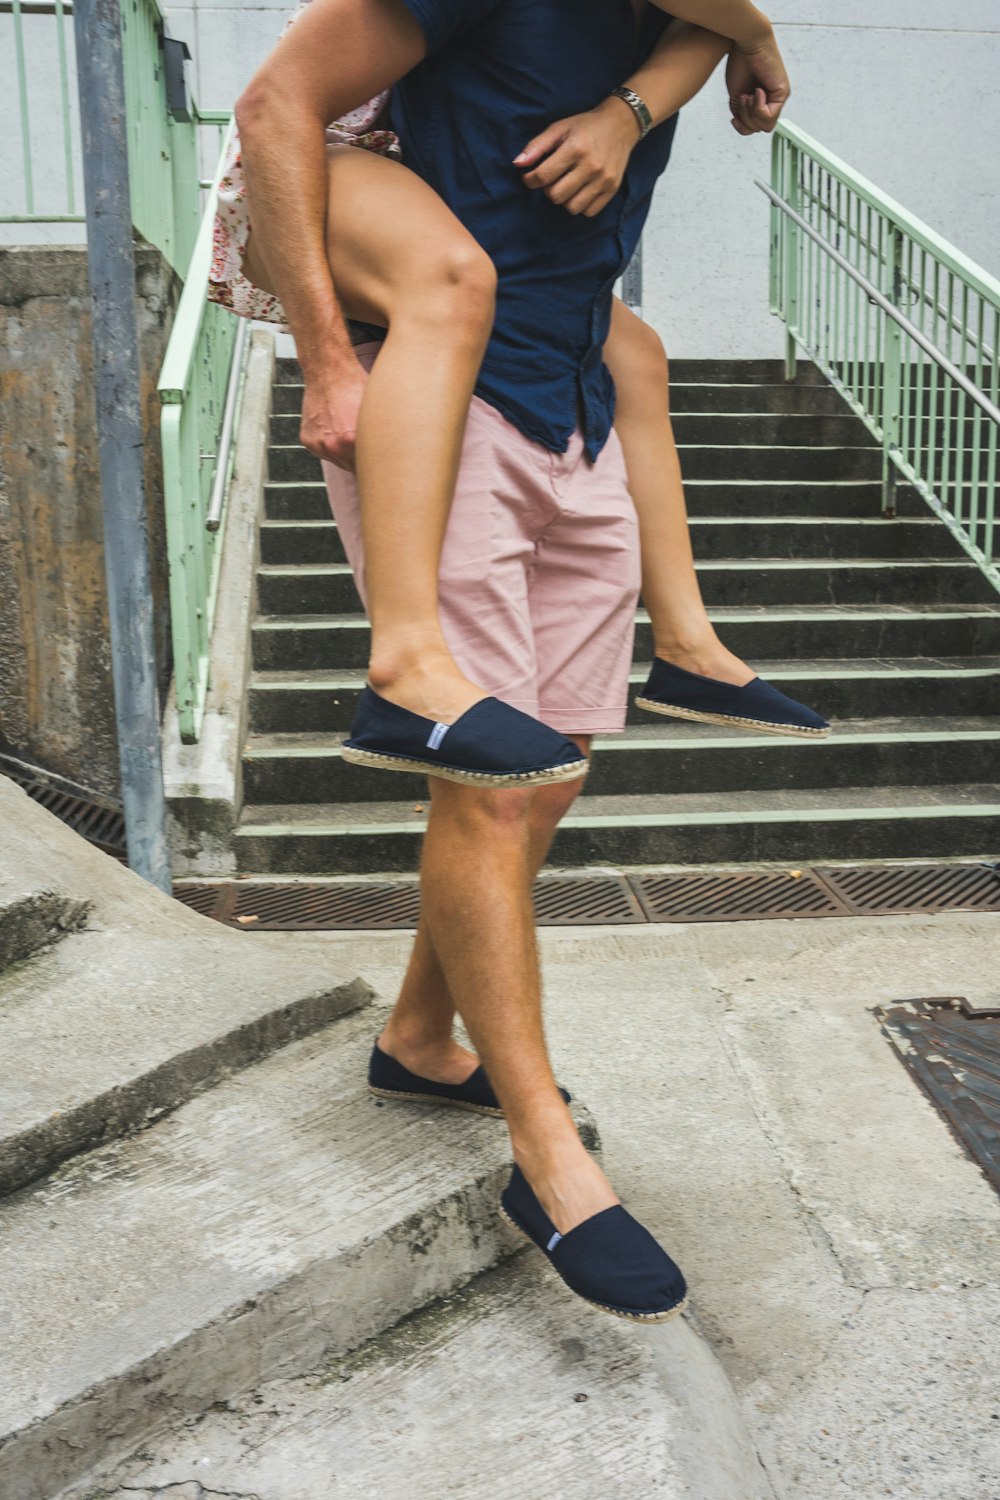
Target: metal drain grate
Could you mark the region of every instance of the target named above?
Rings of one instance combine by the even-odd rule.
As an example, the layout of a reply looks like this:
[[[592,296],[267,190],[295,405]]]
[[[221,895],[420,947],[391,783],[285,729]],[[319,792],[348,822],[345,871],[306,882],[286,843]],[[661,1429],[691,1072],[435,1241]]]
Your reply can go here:
[[[653,874],[631,875],[629,879],[649,922],[698,921],[724,921],[778,918],[841,916],[847,914],[844,905],[809,869],[798,872],[673,872],[660,875]]]
[[[288,882],[272,884],[240,882],[224,885],[174,885],[175,896],[217,921],[259,930],[333,930],[415,928],[420,906],[419,887],[415,881],[392,883],[322,883]]]
[[[646,919],[625,877],[542,876],[536,884],[534,894],[535,916],[539,925],[583,925],[643,923]]]
[[[32,798],[83,837],[107,853],[124,858],[126,839],[124,819],[120,804],[78,786],[57,775],[33,766],[7,755],[0,755],[0,771],[16,783]]]
[[[847,868],[822,868],[816,873],[840,895],[851,910],[871,914],[905,911],[930,913],[948,910],[1000,910],[1000,874],[992,864],[952,864],[932,866],[899,866]]]
[[[898,1056],[996,1189],[1000,1193],[1000,1015],[968,1012],[960,999],[908,1001],[877,1009],[875,1013]]]
[[[542,876],[535,887],[536,920],[541,926],[725,921],[941,912],[952,910],[1000,911],[1000,873],[983,863],[936,866],[881,866],[788,870],[689,870],[600,875],[563,873]],[[206,916],[234,925],[264,930],[386,930],[414,928],[419,914],[419,885],[415,878],[391,882],[338,880],[269,882],[240,879],[226,883],[178,882],[173,894]]]

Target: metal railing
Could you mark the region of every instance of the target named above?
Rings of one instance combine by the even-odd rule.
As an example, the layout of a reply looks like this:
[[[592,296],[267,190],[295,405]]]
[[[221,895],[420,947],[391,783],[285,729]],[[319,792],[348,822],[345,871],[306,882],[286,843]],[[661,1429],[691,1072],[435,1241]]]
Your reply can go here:
[[[159,248],[170,265],[182,275],[189,262],[198,228],[200,202],[199,127],[228,121],[228,112],[200,112],[187,96],[184,79],[185,44],[170,37],[157,0],[123,0],[121,18],[128,138],[130,200],[134,227],[145,240]],[[8,33],[0,82],[16,105],[20,141],[3,173],[0,224],[84,223],[81,186],[79,113],[74,82],[75,57],[71,0],[0,0],[0,34]]]
[[[999,591],[1000,571],[994,562],[998,439],[1000,435],[1000,282],[797,127],[780,122],[773,138],[771,183],[757,182],[771,200],[770,307],[786,324],[786,376],[794,378],[798,347],[815,362],[883,446],[882,510],[894,516],[900,478],[913,485]]]
[[[223,541],[224,503],[233,457],[233,436],[247,341],[248,322],[206,298],[219,179],[234,126],[230,123],[207,200],[159,379],[164,495],[168,554],[176,703],[182,740],[189,744],[199,738],[210,672],[210,645]]]

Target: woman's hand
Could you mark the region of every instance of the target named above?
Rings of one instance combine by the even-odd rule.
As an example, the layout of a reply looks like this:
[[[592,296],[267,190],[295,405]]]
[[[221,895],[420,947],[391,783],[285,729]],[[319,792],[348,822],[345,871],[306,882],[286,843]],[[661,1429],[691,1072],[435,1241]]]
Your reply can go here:
[[[335,369],[319,371],[311,378],[304,372],[305,385],[300,440],[310,453],[344,470],[353,470],[355,466],[355,443],[358,415],[368,376],[357,360],[352,358],[349,365],[338,365]]]
[[[514,160],[515,166],[529,168],[524,177],[527,187],[543,190],[550,201],[565,207],[571,214],[595,217],[608,204],[620,187],[633,148],[639,138],[638,125],[629,106],[615,96],[590,111],[556,122],[531,141]]]
[[[726,79],[733,126],[743,136],[763,131],[769,133],[774,130],[781,112],[790,95],[789,79],[773,31],[769,31],[760,41],[747,48],[732,47],[726,71]]]

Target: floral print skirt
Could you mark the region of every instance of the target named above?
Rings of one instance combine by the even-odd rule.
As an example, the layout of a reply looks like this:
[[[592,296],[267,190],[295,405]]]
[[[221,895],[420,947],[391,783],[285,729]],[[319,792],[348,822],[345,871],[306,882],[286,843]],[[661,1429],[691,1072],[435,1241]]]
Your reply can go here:
[[[289,331],[279,299],[254,285],[244,273],[243,259],[250,230],[247,196],[238,130],[234,130],[220,180],[213,235],[213,253],[209,275],[208,298],[228,308],[239,316],[273,323],[285,331]],[[400,159],[401,153],[398,137],[383,125],[389,94],[385,92],[330,124],[326,131],[327,144],[346,144]],[[304,0],[288,22],[285,30],[295,22],[309,0]]]

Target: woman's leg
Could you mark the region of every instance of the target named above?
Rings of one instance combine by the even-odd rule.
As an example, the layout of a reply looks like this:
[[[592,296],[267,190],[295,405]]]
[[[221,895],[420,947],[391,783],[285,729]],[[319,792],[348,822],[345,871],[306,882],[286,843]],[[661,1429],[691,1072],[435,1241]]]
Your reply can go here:
[[[387,327],[387,337],[367,383],[359,415],[355,449],[362,518],[368,612],[372,630],[369,682],[382,696],[428,718],[449,724],[487,694],[460,672],[444,640],[438,616],[437,583],[441,549],[455,483],[469,403],[492,324],[496,275],[490,259],[432,190],[403,165],[362,149],[329,147],[328,252],[333,282],[346,316]],[[250,237],[244,264],[249,280],[269,291],[265,250]]]
[[[669,374],[666,354],[658,334],[615,298],[604,356],[617,388],[616,428],[622,443],[631,491],[639,519],[642,554],[642,600],[651,618],[656,655],[691,672],[742,687],[754,677],[754,671],[723,645],[707,615],[695,572],[680,465],[669,412]]]

